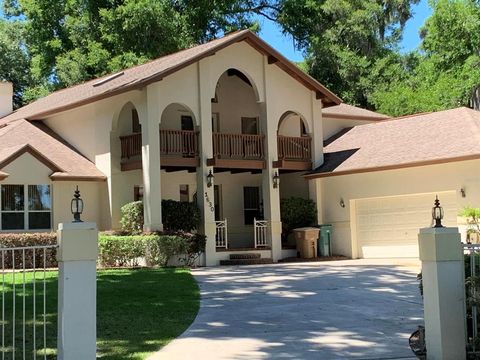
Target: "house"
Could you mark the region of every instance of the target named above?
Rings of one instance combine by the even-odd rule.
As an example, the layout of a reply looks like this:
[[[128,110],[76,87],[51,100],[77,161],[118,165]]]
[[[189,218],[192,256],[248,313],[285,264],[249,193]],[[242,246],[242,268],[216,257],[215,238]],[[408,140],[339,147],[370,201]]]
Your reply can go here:
[[[461,152],[468,148],[471,154],[477,150],[479,121],[477,113],[467,109],[452,110],[455,118],[442,129],[429,130],[439,113],[396,120],[383,115],[348,105],[318,82],[304,73],[261,39],[249,31],[238,31],[213,41],[53,93],[13,112],[11,84],[0,82],[0,231],[38,231],[55,229],[60,222],[71,221],[70,200],[77,184],[85,202],[84,220],[96,222],[101,230],[118,228],[123,204],[143,199],[146,231],[162,230],[161,199],[197,202],[202,214],[201,230],[208,238],[204,261],[205,265],[215,265],[237,252],[254,252],[275,261],[295,254],[295,250],[281,247],[280,198],[294,196],[314,199],[317,205],[319,223],[332,222],[334,251],[351,257],[394,256],[416,255],[414,249],[403,249],[402,236],[395,237],[392,232],[403,231],[402,222],[413,228],[409,204],[419,211],[430,212],[435,192],[447,207],[448,221],[457,221],[450,215],[469,200],[478,200],[479,178],[474,161]],[[386,213],[399,195],[404,206],[394,207],[401,218]],[[441,162],[454,149],[458,150],[452,160]],[[460,189],[467,193],[467,198],[460,198]],[[421,226],[428,225],[428,219],[422,217]],[[432,176],[430,166],[439,167]],[[378,225],[385,220],[388,227]]]

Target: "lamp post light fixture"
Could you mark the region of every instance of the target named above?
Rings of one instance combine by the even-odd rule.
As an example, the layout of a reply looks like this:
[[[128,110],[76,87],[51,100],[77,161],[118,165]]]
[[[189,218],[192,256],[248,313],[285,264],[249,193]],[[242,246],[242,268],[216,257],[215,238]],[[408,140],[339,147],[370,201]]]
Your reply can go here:
[[[73,223],[83,222],[81,219],[81,214],[83,213],[84,205],[83,201],[81,198],[80,192],[77,185],[75,192],[74,193],[74,197],[71,202],[71,211],[73,215],[74,219],[73,218]]]
[[[212,172],[212,170],[210,170],[208,175],[207,176],[207,187],[212,187],[214,178],[214,176]]]
[[[444,216],[444,211],[442,207],[440,206],[440,202],[438,198],[438,196],[437,195],[434,203],[435,205],[432,209],[432,217],[435,222],[434,226],[432,227],[436,228],[440,228],[444,226],[442,224],[441,222]]]
[[[273,178],[273,188],[275,188],[275,189],[279,187],[280,179],[280,175],[279,177],[278,171],[275,171]]]

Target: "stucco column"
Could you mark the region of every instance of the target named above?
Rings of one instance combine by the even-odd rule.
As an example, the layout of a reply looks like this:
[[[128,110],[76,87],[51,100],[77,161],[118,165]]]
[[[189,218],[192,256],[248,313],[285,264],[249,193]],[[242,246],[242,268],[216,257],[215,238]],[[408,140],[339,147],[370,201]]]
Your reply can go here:
[[[424,313],[427,360],[461,360],[466,358],[466,350],[465,279],[463,253],[458,228],[426,228],[419,231],[419,251],[422,264],[422,272],[424,299]]]
[[[59,272],[58,279],[58,360],[96,359],[96,262],[98,254],[98,247],[97,243],[98,235],[96,223],[60,223],[57,234],[59,246],[57,255]]]
[[[305,181],[308,181],[309,189],[309,198],[313,201],[314,201],[316,205],[317,215],[317,224],[323,224],[323,199],[322,186],[321,179],[312,179],[308,180]]]
[[[207,239],[205,253],[205,265],[208,266],[218,265],[216,257],[216,250],[215,235],[216,231],[215,222],[214,195],[214,185],[207,187],[207,176],[211,170],[213,173],[213,167],[207,166],[207,159],[213,158],[212,120],[211,99],[213,95],[212,81],[210,71],[209,58],[201,60],[198,64],[199,88],[199,106],[200,112],[199,127],[200,165],[197,169],[197,203],[200,209],[202,219],[200,231],[206,235]]]
[[[282,250],[281,239],[282,229],[280,209],[280,196],[279,187],[273,188],[273,179],[274,173],[278,170],[273,168],[273,162],[278,159],[277,136],[278,119],[269,118],[267,104],[264,102],[259,104],[261,117],[260,117],[261,133],[265,135],[265,168],[262,172],[262,185],[264,214],[264,218],[269,221],[269,232],[271,243],[273,261],[278,261],[282,256]]]
[[[317,100],[316,97],[315,92],[312,92],[311,98],[312,108],[312,127],[311,134],[312,138],[313,166],[314,169],[322,165],[324,161],[323,148],[323,137],[322,114],[322,104],[321,100]]]
[[[161,179],[160,156],[160,145],[159,124],[160,120],[159,97],[158,87],[154,84],[148,87],[147,94],[147,118],[141,119],[142,129],[142,163],[144,191],[144,231],[159,231],[163,230],[161,207]]]

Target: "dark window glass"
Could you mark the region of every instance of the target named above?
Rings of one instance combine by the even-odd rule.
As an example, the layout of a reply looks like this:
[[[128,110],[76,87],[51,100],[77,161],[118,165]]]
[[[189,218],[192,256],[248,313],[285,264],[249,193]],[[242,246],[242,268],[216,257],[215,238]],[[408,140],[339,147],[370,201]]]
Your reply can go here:
[[[2,216],[2,230],[23,230],[25,226],[24,221],[24,213],[22,212],[20,213],[2,213],[1,218]]]
[[[134,186],[134,201],[143,201],[143,196],[144,191],[143,186]]]
[[[1,194],[2,202],[1,211],[24,211],[24,185],[1,185]]]
[[[135,133],[141,133],[141,125],[139,119],[138,113],[136,109],[133,109],[132,112],[132,132]]]
[[[180,185],[180,201],[183,202],[189,202],[189,186],[187,185]]]
[[[193,118],[190,116],[183,115],[182,117],[181,115],[181,129],[184,131],[193,131],[194,129]]]
[[[33,230],[37,229],[38,230],[44,229],[43,230],[52,228],[51,227],[51,213],[49,212],[31,212],[28,214],[29,220],[29,229]]]
[[[50,185],[28,185],[29,201],[29,210],[51,210],[51,206]]]
[[[260,219],[260,194],[259,187],[244,187],[244,221],[245,225],[252,225],[254,222],[254,218]]]

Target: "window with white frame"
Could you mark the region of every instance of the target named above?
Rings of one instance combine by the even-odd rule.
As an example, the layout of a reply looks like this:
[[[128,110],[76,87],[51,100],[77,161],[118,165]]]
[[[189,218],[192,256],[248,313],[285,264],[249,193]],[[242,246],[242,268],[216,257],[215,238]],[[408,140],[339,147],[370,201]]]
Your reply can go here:
[[[5,185],[0,185],[0,230],[6,231],[9,230],[47,230],[51,229],[51,222],[52,218],[51,213],[52,209],[51,202],[51,192],[50,185],[39,185],[7,184]]]

